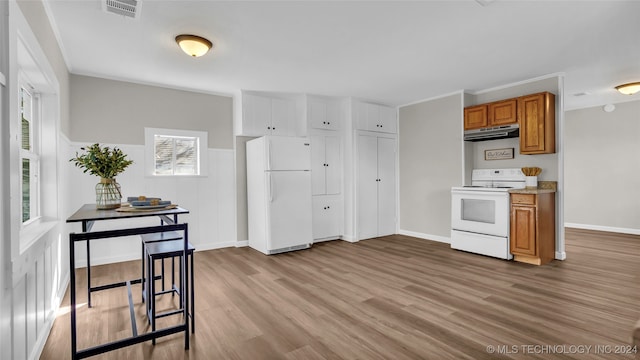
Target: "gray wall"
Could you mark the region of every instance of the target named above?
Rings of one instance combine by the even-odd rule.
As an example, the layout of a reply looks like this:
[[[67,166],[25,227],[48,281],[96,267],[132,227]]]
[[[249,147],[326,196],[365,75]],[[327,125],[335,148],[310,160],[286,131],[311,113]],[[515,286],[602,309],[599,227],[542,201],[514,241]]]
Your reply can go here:
[[[462,177],[462,93],[403,107],[399,111],[399,182],[400,205],[399,212],[400,230],[450,238],[450,212],[451,207],[450,190],[452,186],[461,185]]]
[[[246,159],[246,142],[255,138],[256,137],[249,137],[237,136],[235,141],[236,145],[236,191],[237,205],[236,209],[237,235],[237,241],[248,241],[248,225],[247,192]]]
[[[127,144],[144,144],[144,127],[208,131],[208,148],[233,149],[232,97],[227,97],[158,87],[78,75],[71,75],[71,130],[70,137],[73,141]]]
[[[567,111],[565,116],[565,223],[616,228],[640,234],[640,101],[618,103],[614,112],[607,113],[598,107]]]

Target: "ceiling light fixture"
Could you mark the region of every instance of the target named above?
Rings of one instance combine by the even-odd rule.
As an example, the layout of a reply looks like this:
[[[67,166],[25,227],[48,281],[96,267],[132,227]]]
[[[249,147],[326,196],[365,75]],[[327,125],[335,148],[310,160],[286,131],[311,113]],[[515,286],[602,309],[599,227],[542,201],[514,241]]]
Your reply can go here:
[[[186,34],[178,35],[175,39],[178,44],[183,51],[189,55],[193,57],[199,57],[206,54],[213,46],[211,41],[199,36]]]
[[[632,82],[634,83],[629,83],[621,85],[614,87],[621,93],[627,95],[632,95],[640,91],[640,82]]]

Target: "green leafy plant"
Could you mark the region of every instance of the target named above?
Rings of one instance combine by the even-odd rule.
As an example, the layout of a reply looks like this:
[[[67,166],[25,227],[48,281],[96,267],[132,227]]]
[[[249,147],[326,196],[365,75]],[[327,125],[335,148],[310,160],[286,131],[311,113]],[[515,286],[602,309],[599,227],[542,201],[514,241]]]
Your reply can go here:
[[[77,167],[84,169],[84,173],[90,172],[89,173],[100,177],[110,179],[123,172],[134,161],[127,160],[126,155],[119,148],[102,147],[97,143],[87,147],[83,147],[80,149],[87,152],[80,155],[76,152],[76,156],[68,161],[75,163],[76,168]]]

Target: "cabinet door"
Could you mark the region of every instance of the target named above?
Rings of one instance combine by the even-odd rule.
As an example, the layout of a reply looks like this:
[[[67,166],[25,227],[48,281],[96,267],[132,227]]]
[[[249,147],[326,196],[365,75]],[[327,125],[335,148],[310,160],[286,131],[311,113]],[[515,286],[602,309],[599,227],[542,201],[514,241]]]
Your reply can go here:
[[[360,102],[355,102],[355,115],[356,119],[355,124],[356,122],[356,128],[360,130],[369,130],[368,120],[367,113],[367,108],[369,104]]]
[[[514,254],[520,254],[533,256],[537,256],[536,237],[536,208],[532,206],[511,206],[510,252]]]
[[[313,128],[327,130],[337,130],[339,127],[339,108],[338,104],[329,100],[315,99],[308,99],[308,104],[307,108],[310,125]]]
[[[325,140],[323,136],[310,136],[311,146],[311,169],[312,191],[312,195],[319,195],[326,194],[326,174],[327,164],[325,154],[326,153],[325,146]]]
[[[318,129],[326,129],[328,125],[327,124],[327,115],[328,111],[327,107],[327,103],[323,101],[314,99],[308,99],[307,109],[311,127]]]
[[[489,126],[497,126],[502,125],[513,124],[517,123],[517,114],[516,110],[517,106],[517,99],[510,99],[507,100],[491,103],[488,106],[488,120]]]
[[[381,131],[381,125],[379,119],[379,106],[375,104],[366,103],[366,117],[367,121],[366,130],[375,131]]]
[[[378,236],[395,234],[396,230],[396,180],[395,171],[396,149],[396,140],[388,138],[381,138],[378,141],[377,155],[378,179]]]
[[[488,126],[487,105],[479,105],[477,106],[468,107],[464,109],[464,130],[476,129]]]
[[[357,239],[364,239],[378,236],[378,202],[377,195],[378,191],[377,154],[377,137],[373,136],[359,135],[357,145],[358,158],[357,171]]]
[[[331,237],[336,237],[340,235],[340,220],[339,215],[340,215],[338,202],[325,196],[313,196],[313,239],[319,239]]]
[[[396,133],[397,131],[396,110],[393,108],[385,106],[379,106],[379,122],[380,126],[378,129],[378,131],[390,133]]]
[[[326,194],[339,194],[341,191],[341,174],[340,147],[340,138],[336,136],[328,136],[324,138],[325,146],[325,163],[327,164],[325,168],[325,176]]]
[[[253,136],[259,136],[271,134],[271,124],[272,104],[270,98],[251,94],[243,94],[242,97],[243,106],[242,121],[242,135]]]
[[[555,153],[555,98],[552,94],[546,93],[541,93],[518,98],[518,116],[520,127],[520,154],[530,154]]]
[[[291,136],[295,136],[295,102],[291,100],[273,98],[271,101],[271,122],[269,126],[272,135]]]

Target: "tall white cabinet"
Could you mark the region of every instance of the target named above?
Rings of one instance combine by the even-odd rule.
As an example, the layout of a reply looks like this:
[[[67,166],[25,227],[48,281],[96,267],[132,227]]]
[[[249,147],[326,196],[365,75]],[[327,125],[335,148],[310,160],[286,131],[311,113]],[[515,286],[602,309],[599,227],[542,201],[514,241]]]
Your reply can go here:
[[[313,237],[315,242],[340,238],[343,232],[343,225],[342,164],[341,150],[342,146],[342,125],[344,121],[344,113],[342,109],[342,103],[341,99],[308,95],[306,99],[308,132],[311,143],[311,160],[313,207]]]
[[[357,240],[393,234],[396,232],[396,155],[397,142],[395,138],[377,134],[367,133],[358,133],[357,139],[356,211],[357,233]]]

